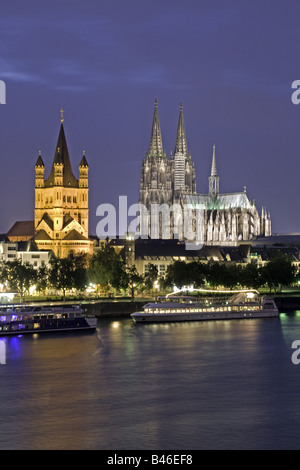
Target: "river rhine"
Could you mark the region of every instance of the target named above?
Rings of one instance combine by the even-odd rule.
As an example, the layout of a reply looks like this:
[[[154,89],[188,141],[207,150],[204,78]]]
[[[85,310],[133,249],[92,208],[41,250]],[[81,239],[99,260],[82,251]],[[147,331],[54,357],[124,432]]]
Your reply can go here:
[[[113,320],[98,320],[97,332],[90,333],[62,333],[0,338],[0,449],[97,450],[272,449],[300,449],[300,365],[293,364],[291,358],[294,351],[291,347],[293,341],[300,339],[300,311],[280,315],[280,319],[268,319],[137,325],[129,319]]]

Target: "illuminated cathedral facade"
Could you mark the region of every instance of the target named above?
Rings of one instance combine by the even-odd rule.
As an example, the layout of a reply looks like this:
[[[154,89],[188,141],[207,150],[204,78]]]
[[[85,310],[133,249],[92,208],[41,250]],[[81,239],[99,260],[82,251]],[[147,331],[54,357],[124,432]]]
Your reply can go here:
[[[225,193],[220,193],[220,179],[217,172],[216,153],[215,145],[213,147],[211,173],[208,179],[209,194],[199,194],[196,190],[196,179],[194,163],[188,149],[184,121],[182,104],[180,107],[178,125],[174,153],[168,158],[164,152],[159,118],[157,100],[155,105],[149,149],[142,164],[140,184],[139,202],[147,210],[140,213],[140,231],[147,235],[151,238],[178,238],[187,241],[194,241],[185,231],[178,232],[178,226],[190,222],[193,227],[190,233],[200,233],[200,241],[206,245],[237,245],[243,241],[249,241],[261,236],[271,236],[271,220],[270,215],[264,207],[259,214],[254,201],[249,200],[245,187],[243,192]],[[153,207],[167,207],[171,209],[170,230],[165,230],[166,223],[161,213],[153,221]],[[181,224],[176,219],[178,213]],[[191,220],[181,220],[185,217]],[[186,213],[184,208],[189,208]],[[196,216],[201,213],[201,217]]]

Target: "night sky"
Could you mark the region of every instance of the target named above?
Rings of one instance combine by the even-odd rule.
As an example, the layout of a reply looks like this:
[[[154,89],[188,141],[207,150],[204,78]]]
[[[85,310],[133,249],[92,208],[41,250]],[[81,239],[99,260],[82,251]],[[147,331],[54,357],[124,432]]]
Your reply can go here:
[[[260,213],[262,204],[271,212],[273,233],[300,232],[300,107],[292,103],[292,82],[300,79],[300,0],[218,0],[87,0],[11,1],[0,4],[0,79],[6,82],[6,105],[0,105],[1,165],[0,188],[0,233],[6,233],[17,220],[34,220],[34,167],[40,149],[46,167],[45,176],[49,176],[60,126],[60,108],[64,108],[64,126],[74,173],[78,178],[78,166],[84,149],[90,168],[90,234],[96,234],[96,207],[104,202],[118,206],[118,196],[128,196],[128,205],[138,202],[141,165],[149,146],[155,99],[157,99],[164,148],[168,156],[174,150],[180,102],[182,102],[188,146],[196,166],[197,192],[207,194],[213,144],[215,144],[221,192],[240,192],[246,184],[248,197],[255,200]]]

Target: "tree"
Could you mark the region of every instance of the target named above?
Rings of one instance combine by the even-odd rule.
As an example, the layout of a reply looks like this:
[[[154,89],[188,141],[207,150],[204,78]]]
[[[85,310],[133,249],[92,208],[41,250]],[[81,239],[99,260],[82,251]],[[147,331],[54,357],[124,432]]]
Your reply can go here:
[[[126,272],[127,276],[128,284],[127,284],[131,292],[131,299],[133,302],[135,295],[135,290],[143,283],[144,279],[143,275],[139,275],[137,269],[135,265],[131,265],[133,266],[127,267]]]
[[[189,263],[188,267],[189,273],[189,278],[190,284],[194,285],[194,287],[199,288],[205,285],[206,283],[206,279],[208,271],[206,264],[203,263],[199,261],[194,261],[190,263]]]
[[[175,261],[170,265],[168,266],[165,281],[165,286],[171,286],[175,285],[176,287],[181,288],[184,286],[189,285],[193,282],[191,271],[188,265],[185,261]]]
[[[8,283],[11,290],[19,292],[21,298],[21,302],[24,300],[25,294],[29,292],[29,288],[36,283],[37,276],[36,271],[31,265],[23,265],[21,260],[13,260],[15,261],[6,262],[5,266],[7,278]]]
[[[242,268],[241,273],[240,280],[240,284],[244,286],[249,289],[258,289],[262,284],[263,283],[260,269],[258,268],[256,264],[252,263],[248,263],[245,267]]]
[[[71,259],[73,263],[73,287],[77,290],[82,291],[86,288],[88,283],[87,272],[88,266],[87,255],[85,254],[81,254],[76,256],[75,256]]]
[[[119,254],[115,252],[114,248],[108,246],[104,246],[98,251],[93,255],[90,261],[88,271],[88,280],[91,282],[101,286],[105,288],[109,288],[109,285],[117,289],[121,288],[126,284],[125,267],[124,263]]]
[[[241,267],[234,264],[230,264],[228,265],[224,265],[225,269],[224,273],[223,286],[227,288],[232,289],[237,286],[240,282],[241,278]]]
[[[220,264],[217,262],[210,262],[207,266],[207,282],[213,287],[224,285],[224,284],[226,277],[226,267],[224,264]]]
[[[277,289],[280,292],[282,288],[291,285],[295,279],[295,268],[292,264],[291,259],[288,255],[278,252],[271,259],[261,270],[263,282],[268,285],[271,293],[273,289],[276,293]]]
[[[38,292],[44,292],[48,286],[48,280],[49,272],[48,267],[44,265],[45,266],[41,266],[37,269],[36,278],[36,287]]]
[[[111,264],[110,271],[109,282],[112,287],[118,290],[122,289],[126,289],[128,286],[128,277],[126,271],[126,266],[124,260],[119,255],[115,256]]]
[[[50,262],[49,275],[49,282],[51,286],[58,290],[62,290],[63,294],[64,301],[66,296],[66,291],[74,287],[74,281],[73,270],[74,272],[73,262],[71,258],[66,258],[60,259],[56,258]]]
[[[143,281],[146,288],[146,289],[150,290],[153,289],[154,282],[157,280],[158,276],[158,269],[156,265],[150,264],[148,267],[148,271],[144,276],[144,281]]]

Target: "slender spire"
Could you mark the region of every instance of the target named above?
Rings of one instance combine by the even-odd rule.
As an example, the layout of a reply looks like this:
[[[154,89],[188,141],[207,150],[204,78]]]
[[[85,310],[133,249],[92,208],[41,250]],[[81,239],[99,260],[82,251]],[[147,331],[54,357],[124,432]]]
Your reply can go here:
[[[188,152],[186,136],[184,123],[183,110],[183,106],[181,102],[180,104],[180,108],[178,124],[176,140],[175,148],[175,152],[173,153],[177,154],[180,153],[188,157]]]
[[[158,157],[164,156],[163,155],[163,151],[162,138],[159,119],[158,112],[158,103],[156,98],[155,103],[155,105],[153,121],[152,128],[150,143],[149,150],[149,156]]]
[[[217,174],[216,160],[215,149],[215,145],[213,145],[213,153],[212,162],[211,175],[209,178],[209,193],[212,197],[216,197],[219,193],[219,178]]]
[[[217,173],[216,161],[215,150],[215,145],[213,145],[213,151],[212,164],[211,173],[211,177],[216,177],[218,176]]]

